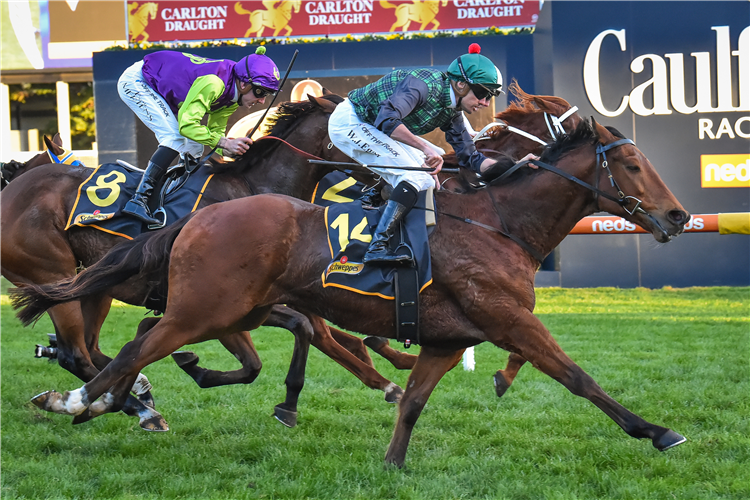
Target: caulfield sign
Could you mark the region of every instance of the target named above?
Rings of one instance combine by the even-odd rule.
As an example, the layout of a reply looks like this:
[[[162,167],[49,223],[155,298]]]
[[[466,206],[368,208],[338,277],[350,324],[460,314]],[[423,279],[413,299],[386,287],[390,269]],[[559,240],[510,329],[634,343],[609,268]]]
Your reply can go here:
[[[128,2],[129,23],[138,25],[136,29],[130,29],[130,42],[152,42],[270,37],[289,37],[384,33],[401,33],[409,31],[483,29],[491,27],[512,27],[535,26],[539,13],[539,2],[519,0],[417,0],[392,2],[369,0],[305,0],[255,1],[171,1]]]

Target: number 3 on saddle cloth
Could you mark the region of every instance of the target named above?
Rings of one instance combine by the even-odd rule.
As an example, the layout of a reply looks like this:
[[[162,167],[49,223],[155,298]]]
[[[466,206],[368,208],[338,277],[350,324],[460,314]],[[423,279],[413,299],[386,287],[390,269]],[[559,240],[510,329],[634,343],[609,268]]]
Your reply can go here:
[[[325,217],[332,260],[322,275],[322,283],[324,287],[333,286],[366,295],[373,295],[393,301],[395,296],[394,283],[395,268],[370,265],[363,265],[362,260],[368,248],[382,213],[382,209],[363,209],[361,202],[356,199],[362,195],[362,186],[353,179],[339,172],[333,172],[321,181],[316,189],[313,202],[326,208]],[[418,284],[420,292],[432,283],[430,257],[427,227],[425,221],[425,193],[423,192],[414,208],[407,215],[398,232],[392,239],[403,247],[398,251],[412,252],[417,266]]]
[[[133,171],[117,163],[106,163],[96,168],[89,178],[79,186],[76,201],[67,221],[66,230],[73,226],[90,227],[125,238],[131,239],[148,230],[147,226],[139,220],[122,213],[122,209],[135,192],[142,176],[142,171]],[[195,170],[185,179],[181,177],[172,182],[168,176],[158,201],[163,201],[164,212],[160,212],[159,218],[166,216],[165,226],[170,224],[196,209],[201,198],[213,175],[208,173],[207,167]]]

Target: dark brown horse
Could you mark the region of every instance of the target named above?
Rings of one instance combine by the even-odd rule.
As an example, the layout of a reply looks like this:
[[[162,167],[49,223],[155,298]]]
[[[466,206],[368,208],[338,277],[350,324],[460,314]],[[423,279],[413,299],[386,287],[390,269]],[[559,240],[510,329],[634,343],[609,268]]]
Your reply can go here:
[[[20,162],[13,160],[6,162],[0,162],[0,190],[4,189],[12,180],[17,178],[24,173],[39,166],[54,163],[63,163],[70,164],[77,159],[62,147],[62,140],[59,133],[56,133],[51,140],[45,135],[44,140],[47,150],[38,154],[25,162]]]
[[[432,390],[445,373],[454,367],[467,347],[486,341],[520,356],[574,393],[591,401],[632,437],[650,439],[656,448],[663,451],[684,442],[685,438],[672,430],[649,423],[620,405],[564,353],[535,315],[534,274],[542,258],[554,249],[582,217],[603,210],[642,226],[663,244],[682,232],[689,217],[640,150],[614,130],[592,121],[581,123],[572,135],[563,137],[544,152],[536,170],[512,168],[497,184],[463,194],[438,191],[436,203],[440,221],[430,237],[434,282],[420,295],[422,348],[408,382],[385,461],[403,466],[411,432]],[[74,416],[86,412],[93,416],[120,409],[140,369],[186,344],[216,338],[261,325],[275,304],[283,303],[326,319],[347,329],[369,335],[395,336],[395,314],[392,302],[322,285],[320,277],[330,260],[323,208],[289,197],[270,195],[244,198],[206,208],[167,232],[179,233],[169,249],[162,234],[151,239],[159,242],[128,254],[147,270],[169,264],[169,292],[165,315],[159,323],[124,346],[116,358],[96,378],[79,389],[65,393],[47,392],[42,397],[51,410]],[[28,306],[19,316],[26,322],[43,313],[43,307],[64,300],[69,283],[50,294],[31,289],[16,291],[16,303]],[[84,271],[75,286],[102,275],[116,275],[118,266],[132,266],[120,260]]]
[[[89,228],[73,227],[66,231],[66,221],[75,201],[78,187],[91,173],[91,169],[61,164],[48,164],[32,168],[29,161],[22,176],[17,176],[2,193],[1,206],[2,275],[16,285],[50,283],[75,276],[77,271],[94,263],[123,238]],[[214,176],[202,198],[200,207],[229,199],[260,193],[278,192],[310,199],[316,183],[330,168],[308,164],[307,159],[291,148],[271,139],[256,142],[241,159],[223,168],[226,172]],[[85,381],[90,380],[112,359],[101,353],[98,344],[99,331],[108,313],[113,297],[132,304],[143,304],[147,295],[137,286],[119,288],[116,295],[101,294],[84,298],[79,302],[61,305],[48,311],[56,331],[59,365]],[[308,102],[283,104],[269,135],[289,139],[290,144],[302,151],[330,160],[346,159],[339,151],[328,149],[327,119],[341,97],[333,95]],[[198,358],[190,353],[178,355],[178,362],[203,388],[225,383],[252,382],[258,373],[262,364],[246,331],[221,340],[242,364],[242,369],[227,373],[201,369],[196,364]],[[303,315],[291,312],[270,318],[272,326],[292,325],[305,330],[310,328]],[[142,425],[151,426],[143,416],[151,414],[142,404],[132,398],[126,408],[130,414],[141,414]],[[147,404],[151,404],[148,381],[143,378],[136,389]],[[390,382],[380,382],[383,388]]]
[[[302,159],[269,142],[263,147],[254,147],[246,156],[253,158],[266,154],[265,162],[238,162],[236,166],[252,168],[233,177],[216,176],[220,189],[212,184],[202,204],[260,192],[280,192],[309,199],[310,190],[322,170],[299,164]],[[487,139],[477,144],[489,154],[496,155],[500,151],[516,157],[539,148],[541,140],[528,138],[538,136],[549,142],[551,132],[548,123],[561,117],[570,131],[581,119],[563,98],[527,95],[515,84],[511,89],[519,100],[497,117],[506,123],[487,133]],[[71,239],[56,226],[52,230],[25,222],[24,213],[19,214],[4,195],[3,220],[12,220],[12,226],[19,229],[9,237],[5,230],[11,223],[4,222],[3,242],[10,241],[22,231],[30,231],[37,238],[51,240],[55,250],[47,255],[47,267],[54,268],[55,275],[10,265],[6,269],[4,256],[3,272],[15,283],[43,283],[71,273],[73,269],[71,262],[80,262],[87,266],[116,242],[113,238],[94,231],[75,228]],[[49,311],[59,337],[61,364],[86,381],[109,360],[98,349],[98,330],[106,316],[111,298],[101,295],[82,300],[80,309],[75,303]],[[334,329],[315,336],[313,344],[351,371],[370,387],[386,391],[386,399],[397,400],[402,390],[372,369],[372,363],[360,339]],[[227,373],[206,370],[197,366],[198,358],[191,353],[177,353],[173,355],[180,365],[203,387],[235,383],[248,383],[255,379],[260,368],[260,362],[247,333],[221,339],[223,343],[242,363],[243,369]],[[413,366],[413,357],[391,349],[381,341],[375,341],[377,351],[401,368]],[[303,318],[293,316],[290,311],[282,311],[269,317],[269,324],[289,328],[291,323],[300,331],[308,329]],[[289,135],[289,116],[296,117],[302,113],[303,107],[290,107],[287,119],[280,122],[288,127],[274,127],[270,135]],[[140,305],[144,299],[137,286],[118,293],[117,298]],[[63,209],[46,211],[51,219],[65,219],[67,208],[64,203],[58,203]],[[7,244],[2,247],[17,254],[23,258],[24,246]],[[298,143],[303,150],[317,151],[325,140],[311,146],[309,141]],[[332,109],[329,101],[317,100],[318,105]],[[354,356],[340,349],[339,344],[345,346]],[[55,321],[60,317],[68,317],[68,322]],[[280,166],[268,168],[273,162],[278,162]],[[525,131],[523,136],[512,132],[520,130]],[[86,237],[91,247],[85,248]],[[315,136],[323,127],[317,126]],[[66,175],[56,169],[56,175]],[[24,187],[15,186],[20,193]],[[23,198],[32,194],[25,191]],[[81,181],[74,175],[75,182]]]

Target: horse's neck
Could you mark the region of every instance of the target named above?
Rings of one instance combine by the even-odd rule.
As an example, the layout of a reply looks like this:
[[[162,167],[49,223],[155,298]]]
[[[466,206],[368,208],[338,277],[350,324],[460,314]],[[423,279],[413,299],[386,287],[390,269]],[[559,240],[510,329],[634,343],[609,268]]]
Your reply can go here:
[[[490,188],[510,232],[520,238],[545,255],[558,246],[582,218],[595,212],[595,197],[591,191],[551,172],[541,170],[534,173],[532,178],[526,180],[528,188],[521,190],[499,186]],[[584,181],[592,185],[596,171],[594,158],[589,163],[576,165],[576,169],[566,169],[561,165],[557,166]]]
[[[438,210],[454,215],[471,219],[507,232],[522,240],[542,255],[547,255],[562,242],[579,220],[595,211],[595,204],[592,192],[550,172],[539,170],[530,178],[512,181],[508,184],[488,187],[478,192],[465,195],[448,195],[438,199]],[[571,174],[588,183],[593,183],[595,167],[593,158],[587,165],[580,166],[573,171],[568,169]],[[509,242],[510,240],[498,236],[498,241]]]

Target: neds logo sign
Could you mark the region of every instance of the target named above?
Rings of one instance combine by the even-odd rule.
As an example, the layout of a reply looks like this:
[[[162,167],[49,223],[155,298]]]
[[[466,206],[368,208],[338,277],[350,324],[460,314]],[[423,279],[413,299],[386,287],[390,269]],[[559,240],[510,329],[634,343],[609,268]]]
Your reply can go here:
[[[750,187],[750,155],[744,154],[716,154],[712,155],[701,155],[701,186],[705,188],[728,187]]]

